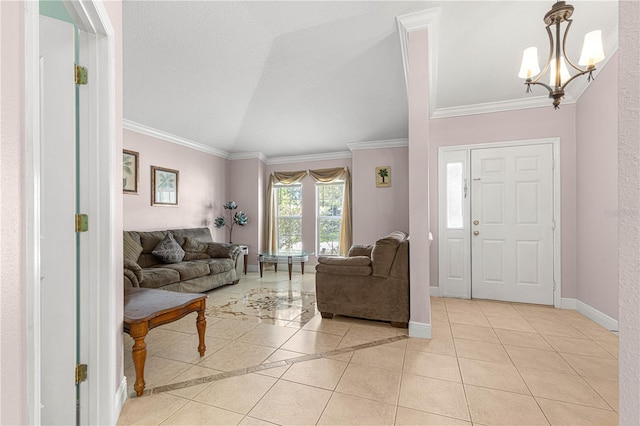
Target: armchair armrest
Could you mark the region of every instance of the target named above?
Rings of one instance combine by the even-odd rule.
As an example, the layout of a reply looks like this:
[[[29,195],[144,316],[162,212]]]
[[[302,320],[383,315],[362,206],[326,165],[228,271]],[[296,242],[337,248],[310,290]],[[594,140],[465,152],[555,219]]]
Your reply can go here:
[[[316,271],[320,273],[324,273],[340,275],[357,275],[366,276],[371,275],[372,271],[371,263],[371,259],[365,256],[341,257],[326,257],[322,256],[318,258],[318,265],[316,265]]]
[[[370,258],[372,253],[373,247],[372,245],[354,245],[349,249],[348,256],[348,257],[361,256],[366,256]]]

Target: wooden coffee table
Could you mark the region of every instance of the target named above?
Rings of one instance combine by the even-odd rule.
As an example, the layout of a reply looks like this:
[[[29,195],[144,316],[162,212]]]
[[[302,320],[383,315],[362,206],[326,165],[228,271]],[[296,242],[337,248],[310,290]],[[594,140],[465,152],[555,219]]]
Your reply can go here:
[[[144,377],[144,369],[146,358],[146,347],[145,338],[148,332],[155,327],[175,321],[193,312],[197,312],[196,325],[199,337],[198,350],[202,358],[206,350],[205,341],[206,320],[205,313],[207,295],[184,293],[162,290],[143,288],[125,288],[124,295],[124,331],[134,339],[132,354],[136,375],[136,380],[134,386],[137,396],[142,395],[145,386]]]

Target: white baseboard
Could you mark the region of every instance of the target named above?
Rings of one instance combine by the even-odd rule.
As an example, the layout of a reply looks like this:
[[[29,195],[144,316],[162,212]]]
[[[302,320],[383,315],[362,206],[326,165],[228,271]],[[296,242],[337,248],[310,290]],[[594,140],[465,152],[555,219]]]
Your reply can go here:
[[[619,326],[618,321],[611,317],[605,314],[585,303],[579,300],[576,300],[576,310],[588,318],[605,328],[612,331],[619,331]]]
[[[577,299],[571,298],[561,298],[560,309],[568,309],[575,310],[595,322],[599,325],[611,331],[618,331],[618,321],[587,304]]]
[[[115,404],[116,404],[115,408],[116,420],[118,419],[122,409],[126,401],[127,397],[127,378],[128,377],[124,376],[118,389],[115,396]]]
[[[441,287],[434,286],[430,286],[430,296],[433,297],[441,297],[440,288]]]
[[[409,321],[409,336],[412,337],[430,339],[432,338],[432,333],[431,324],[422,323],[413,321]]]

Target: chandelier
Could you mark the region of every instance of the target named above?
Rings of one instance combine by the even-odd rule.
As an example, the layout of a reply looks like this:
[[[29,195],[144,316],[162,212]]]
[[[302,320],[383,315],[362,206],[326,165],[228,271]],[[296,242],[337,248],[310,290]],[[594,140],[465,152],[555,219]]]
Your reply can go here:
[[[572,23],[573,6],[568,4],[564,1],[557,1],[545,15],[544,20],[550,45],[549,55],[544,69],[540,73],[537,51],[537,47],[528,47],[524,52],[519,77],[526,79],[527,93],[531,93],[531,84],[537,84],[543,86],[549,91],[549,98],[553,99],[554,109],[558,109],[561,101],[565,94],[565,87],[576,78],[588,73],[588,82],[593,79],[593,73],[596,69],[595,65],[605,59],[603,52],[601,30],[591,31],[585,35],[582,51],[578,64],[587,68],[579,68],[566,56],[565,47],[567,36]],[[549,85],[540,80],[549,69]],[[572,77],[566,64],[571,66],[576,72]],[[563,23],[567,23],[563,33],[561,28]],[[551,29],[555,26],[555,36]]]

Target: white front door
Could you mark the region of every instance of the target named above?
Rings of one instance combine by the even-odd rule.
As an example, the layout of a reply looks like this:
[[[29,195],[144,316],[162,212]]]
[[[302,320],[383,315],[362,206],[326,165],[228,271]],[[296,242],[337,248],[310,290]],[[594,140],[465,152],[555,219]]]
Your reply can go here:
[[[76,153],[74,59],[74,28],[72,24],[45,17],[40,17],[41,141],[40,187],[41,272],[41,424],[76,424],[76,390],[75,379],[77,314],[76,295],[76,237],[74,221],[76,209]]]
[[[554,299],[553,188],[553,152],[551,144],[542,144],[499,148],[471,149],[471,160],[471,295],[474,298],[553,305]]]

